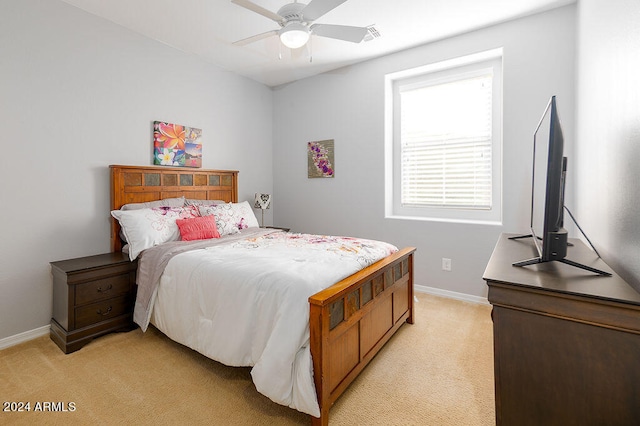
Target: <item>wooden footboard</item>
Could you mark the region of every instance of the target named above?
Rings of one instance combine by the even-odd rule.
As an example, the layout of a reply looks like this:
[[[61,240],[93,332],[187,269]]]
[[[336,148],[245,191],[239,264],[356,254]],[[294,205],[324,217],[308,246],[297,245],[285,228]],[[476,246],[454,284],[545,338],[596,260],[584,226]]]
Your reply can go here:
[[[413,323],[413,255],[416,248],[405,248],[322,291],[310,297],[310,341],[314,372],[314,379],[321,413],[320,418],[312,417],[312,425],[328,425],[329,409],[338,398],[404,322]]]

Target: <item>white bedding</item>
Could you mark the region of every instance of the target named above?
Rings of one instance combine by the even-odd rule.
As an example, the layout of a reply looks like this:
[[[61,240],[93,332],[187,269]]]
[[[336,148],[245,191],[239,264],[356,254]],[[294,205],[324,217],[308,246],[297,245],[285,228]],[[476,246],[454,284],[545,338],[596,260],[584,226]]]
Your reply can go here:
[[[309,342],[309,297],[314,294],[397,250],[390,244],[368,240],[283,233],[278,232],[178,254],[169,261],[161,277],[154,303],[151,320],[154,325],[172,339],[224,364],[232,366],[252,366],[252,377],[257,390],[276,402],[319,418],[319,408],[315,391]]]

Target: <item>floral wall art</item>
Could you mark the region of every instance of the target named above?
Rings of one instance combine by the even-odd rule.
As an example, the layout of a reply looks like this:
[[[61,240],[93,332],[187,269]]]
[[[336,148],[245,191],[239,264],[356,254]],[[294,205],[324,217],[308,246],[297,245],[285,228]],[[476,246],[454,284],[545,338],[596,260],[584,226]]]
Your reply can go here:
[[[333,178],[335,170],[334,167],[334,140],[325,140],[323,141],[308,142],[308,178]]]
[[[154,121],[153,129],[154,147],[154,164],[159,165],[201,168],[202,164],[202,143],[201,138],[202,130],[195,128],[166,122]]]

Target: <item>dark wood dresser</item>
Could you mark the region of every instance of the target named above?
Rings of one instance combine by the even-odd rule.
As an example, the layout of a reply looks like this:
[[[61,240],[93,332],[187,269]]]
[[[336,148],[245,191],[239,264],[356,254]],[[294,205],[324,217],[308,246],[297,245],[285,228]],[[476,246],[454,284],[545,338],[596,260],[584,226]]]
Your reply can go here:
[[[640,425],[640,294],[618,276],[604,277],[558,262],[553,262],[522,267],[511,266],[515,262],[537,256],[532,239],[508,240],[509,234],[502,234],[498,242],[483,276],[489,287],[488,299],[493,306],[494,351],[496,419],[497,425]],[[568,259],[606,271],[611,269],[579,240],[570,239],[574,246],[568,248]]]
[[[66,353],[74,352],[97,337],[111,332],[131,330],[135,328],[132,318],[135,298],[137,261],[131,262],[126,254],[119,252],[98,255],[54,262],[51,263],[53,279],[53,317],[51,321],[50,338]]]

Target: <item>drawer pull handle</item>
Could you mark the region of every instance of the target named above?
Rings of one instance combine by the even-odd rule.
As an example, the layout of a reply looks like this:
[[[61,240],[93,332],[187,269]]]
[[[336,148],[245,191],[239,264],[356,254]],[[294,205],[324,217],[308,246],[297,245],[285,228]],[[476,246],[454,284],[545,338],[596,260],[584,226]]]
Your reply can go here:
[[[108,306],[110,307],[103,313],[101,309],[98,310],[97,313],[99,315],[105,316],[109,314],[112,310],[112,306]]]
[[[97,290],[98,293],[106,293],[112,290],[113,286],[111,283],[107,288],[103,290],[102,287],[98,287]]]

